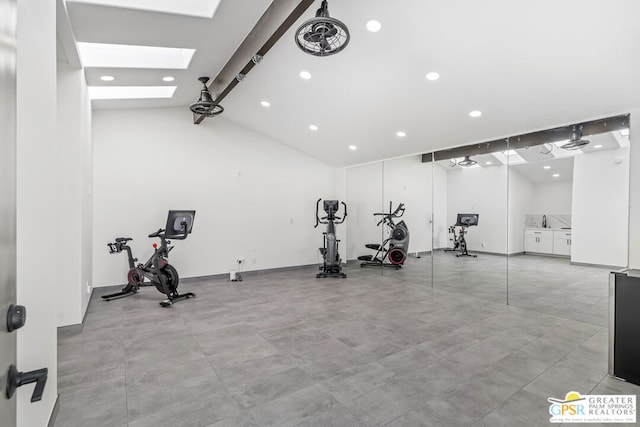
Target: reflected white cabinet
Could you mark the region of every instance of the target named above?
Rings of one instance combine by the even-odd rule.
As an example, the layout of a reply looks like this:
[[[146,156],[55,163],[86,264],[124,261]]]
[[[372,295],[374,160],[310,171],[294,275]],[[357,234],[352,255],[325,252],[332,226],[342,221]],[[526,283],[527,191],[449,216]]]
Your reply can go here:
[[[571,242],[572,244],[571,236],[571,232],[563,231],[554,231],[554,235],[553,254],[571,256]]]
[[[554,231],[550,230],[534,229],[525,229],[524,234],[524,252],[530,252],[551,254],[553,253]]]

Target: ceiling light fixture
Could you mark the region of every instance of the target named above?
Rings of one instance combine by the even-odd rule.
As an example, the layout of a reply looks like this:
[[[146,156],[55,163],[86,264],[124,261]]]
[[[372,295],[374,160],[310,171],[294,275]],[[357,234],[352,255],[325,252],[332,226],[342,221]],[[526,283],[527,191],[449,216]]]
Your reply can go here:
[[[315,56],[327,56],[332,55],[341,51],[348,45],[350,38],[350,34],[347,26],[340,21],[329,16],[328,5],[327,0],[323,0],[320,7],[316,12],[316,16],[302,24],[297,30],[295,34],[295,39],[296,43],[301,50],[306,53]]]
[[[406,132],[402,131],[398,131],[397,133],[396,131],[396,135],[401,138],[406,137]]]
[[[440,75],[436,72],[428,72],[430,73],[426,74],[426,79],[430,81],[435,81],[439,79]]]
[[[381,23],[379,21],[375,20],[370,20],[366,23],[366,27],[368,31],[372,32],[376,32],[380,31],[381,27]]]
[[[99,78],[103,81],[113,81],[116,79],[112,76],[108,75],[104,75]]]
[[[550,166],[546,165],[548,166],[543,166],[543,169],[549,169],[552,167]]]
[[[312,124],[310,126],[309,124],[309,129],[313,131],[317,131],[318,129],[318,127],[316,125]]]
[[[172,82],[176,79],[172,76],[166,76],[162,78],[163,81],[168,82]]]
[[[598,144],[599,145],[594,145],[593,148],[598,149],[603,147],[602,145]]]
[[[560,176],[558,173],[556,173],[552,175],[555,179],[556,178]]]
[[[357,146],[353,145],[350,145],[348,148],[353,151],[357,150]]]
[[[311,78],[311,74],[307,71],[301,71],[299,75],[300,75],[301,78],[305,80],[309,80]]]
[[[469,113],[470,118],[471,117],[476,118],[481,116],[482,114],[482,112],[478,110],[474,110]]]
[[[457,163],[459,166],[466,167],[472,166],[477,164],[477,162],[473,160],[470,159],[470,156],[465,156],[463,160]]]
[[[570,134],[570,141],[562,145],[561,148],[568,150],[576,150],[581,148],[585,146],[591,141],[582,139],[582,125],[577,126],[575,124]]]
[[[263,107],[267,108],[271,106],[271,105],[268,101],[264,100],[260,102]]]
[[[486,165],[490,165],[493,163],[490,161],[485,162]]]
[[[210,77],[201,77],[197,79],[203,84],[199,100],[191,104],[188,108],[195,114],[201,116],[207,117],[211,117],[216,116],[222,113],[225,109],[220,105],[215,103],[213,99],[212,95],[208,88],[206,84]]]

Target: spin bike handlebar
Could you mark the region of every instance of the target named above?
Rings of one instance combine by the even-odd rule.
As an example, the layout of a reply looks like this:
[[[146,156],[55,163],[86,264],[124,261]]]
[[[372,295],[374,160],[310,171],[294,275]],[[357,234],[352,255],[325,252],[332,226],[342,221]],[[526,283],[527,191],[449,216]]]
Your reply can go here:
[[[163,237],[162,233],[166,230],[162,229],[157,229],[159,230],[155,232],[148,235],[149,238],[158,237]]]

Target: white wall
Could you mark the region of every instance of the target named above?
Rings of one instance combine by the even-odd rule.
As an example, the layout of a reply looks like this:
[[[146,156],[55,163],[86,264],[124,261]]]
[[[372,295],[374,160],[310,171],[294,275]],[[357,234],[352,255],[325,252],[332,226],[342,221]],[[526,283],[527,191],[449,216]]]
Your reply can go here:
[[[434,249],[440,249],[452,247],[453,243],[448,240],[453,237],[448,230],[449,226],[447,218],[447,208],[448,204],[447,200],[447,171],[437,164],[433,163],[433,207],[434,211],[433,220],[433,245]]]
[[[509,168],[508,181],[508,253],[513,254],[522,253],[524,250],[524,238],[525,216],[533,211],[532,202],[535,192],[533,184],[519,172],[513,168]]]
[[[447,179],[447,224],[452,225],[456,223],[456,213],[479,213],[479,225],[469,228],[466,239],[469,250],[506,254],[507,248],[507,166],[503,165],[485,168],[481,167],[471,168],[456,168],[449,171]]]
[[[373,251],[363,247],[368,243],[381,243],[383,234],[382,227],[376,227],[377,217],[372,216],[374,212],[382,212],[384,208],[383,203],[383,163],[379,162],[360,166],[347,168],[346,172],[347,182],[347,202],[349,209],[349,216],[347,220],[347,260],[353,260],[362,255],[373,254]]]
[[[383,192],[385,211],[389,210],[389,203],[393,201],[393,209],[397,207],[399,203],[404,203],[406,208],[404,216],[397,221],[404,220],[410,232],[409,253],[422,252],[430,252],[432,247],[432,231],[431,227],[432,217],[432,163],[422,163],[420,155],[384,161],[384,188]]]
[[[566,181],[567,182],[547,183],[534,184],[533,188],[533,192],[531,200],[531,209],[527,214],[537,214],[541,215],[558,214],[570,214],[572,207],[572,182]]]
[[[61,160],[57,176],[59,181],[57,188],[58,202],[62,216],[57,232],[57,241],[63,243],[65,256],[60,259],[57,264],[60,281],[58,292],[58,327],[81,323],[89,301],[92,265],[91,192],[91,107],[87,92],[83,70],[75,70],[65,63],[57,63],[58,156]]]
[[[125,254],[109,255],[106,244],[118,236],[132,237],[134,253],[143,262],[152,252],[151,244],[158,240],[147,238],[148,234],[164,227],[168,209],[193,209],[197,211],[192,234],[185,241],[176,241],[170,260],[183,278],[225,273],[236,268],[236,258],[246,259],[242,271],[311,264],[319,262],[317,247],[322,246],[322,232],[312,227],[315,223],[315,201],[319,198],[337,198],[336,169],[328,165],[222,118],[208,119],[200,125],[193,125],[191,114],[185,107],[168,109],[126,110],[100,110],[93,113],[94,169],[94,286],[120,284],[125,281],[127,267]]]
[[[20,371],[27,371],[47,367],[49,371],[42,401],[30,403],[34,385],[19,388],[17,392],[17,425],[21,427],[46,426],[56,400],[57,390],[57,333],[56,329],[57,311],[56,304],[59,281],[57,274],[57,261],[66,255],[66,242],[60,242],[57,238],[58,227],[57,194],[59,166],[57,157],[56,98],[56,3],[49,0],[34,0],[30,1],[18,1],[17,50],[17,201],[17,302],[27,308],[27,324],[17,332],[17,366]],[[75,228],[78,224],[70,224],[68,228]]]
[[[572,208],[572,262],[624,267],[628,266],[628,229],[629,219],[628,215],[629,185],[629,147],[588,153],[574,157],[574,170]]]

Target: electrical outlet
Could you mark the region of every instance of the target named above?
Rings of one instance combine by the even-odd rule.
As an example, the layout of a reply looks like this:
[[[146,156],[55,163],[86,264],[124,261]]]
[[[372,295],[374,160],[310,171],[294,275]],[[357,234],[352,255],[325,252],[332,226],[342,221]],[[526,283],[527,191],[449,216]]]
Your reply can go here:
[[[87,294],[90,294],[91,292],[91,287],[88,281],[86,281],[85,286],[86,286],[86,290]]]

